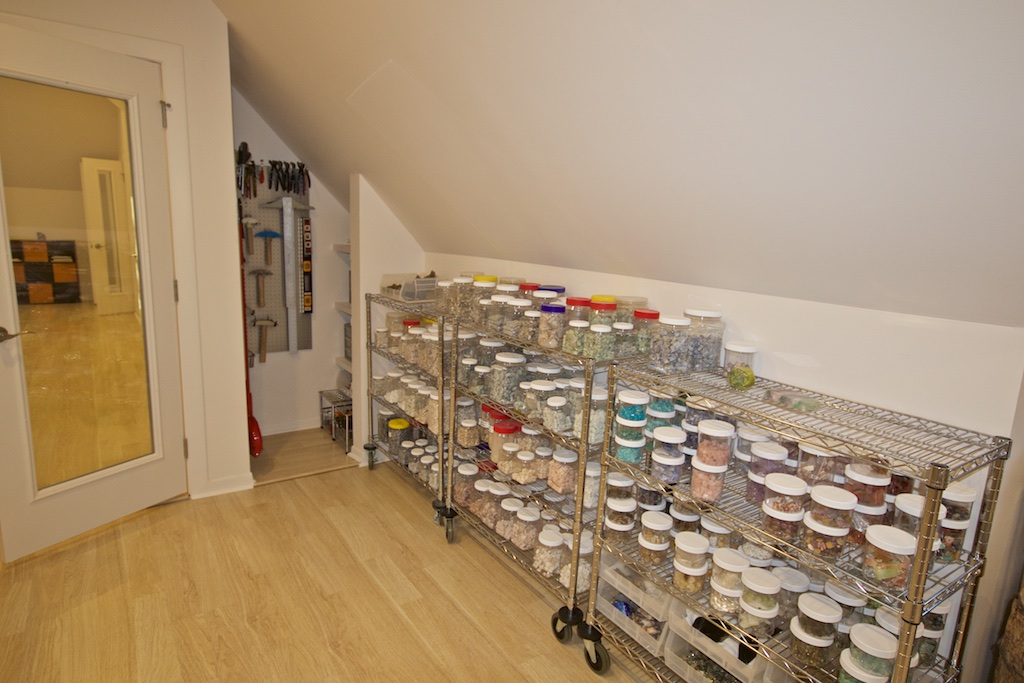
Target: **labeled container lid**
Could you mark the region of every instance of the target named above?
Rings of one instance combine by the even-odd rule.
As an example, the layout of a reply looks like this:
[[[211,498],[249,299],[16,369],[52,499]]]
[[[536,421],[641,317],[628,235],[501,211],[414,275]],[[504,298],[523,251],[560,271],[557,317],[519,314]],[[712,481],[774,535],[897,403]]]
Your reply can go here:
[[[799,477],[790,474],[777,472],[768,474],[765,478],[765,484],[768,489],[782,495],[791,496],[801,496],[807,494],[807,486],[805,481]]]
[[[652,460],[662,465],[669,466],[674,466],[683,465],[686,460],[686,455],[681,453],[671,452],[662,448],[656,448],[652,453]]]
[[[698,522],[701,516],[695,511],[678,507],[678,503],[673,503],[669,509],[669,513],[673,518],[688,522]]]
[[[606,480],[608,486],[619,488],[624,488],[631,487],[634,482],[630,477],[620,472],[614,471],[608,473]]]
[[[691,460],[692,467],[703,472],[716,474],[725,473],[728,469],[728,465],[715,466],[704,464],[699,458],[695,457]]]
[[[615,422],[624,426],[631,427],[639,428],[644,427],[647,423],[647,419],[645,418],[638,420],[632,420],[624,418],[620,415],[616,415]]]
[[[899,510],[918,518],[922,517],[926,500],[923,495],[910,493],[904,493],[896,496],[895,503],[895,507]],[[940,521],[945,519],[947,515],[947,509],[944,505],[940,504],[939,514],[938,518]]]
[[[726,342],[723,347],[728,351],[732,351],[738,353],[756,353],[758,349],[757,347],[745,342],[734,341],[736,342]]]
[[[875,657],[891,660],[896,658],[898,647],[898,639],[884,629],[876,625],[860,623],[851,627],[850,634],[851,644],[866,653]]]
[[[564,541],[560,532],[555,530],[545,529],[540,532],[537,539],[540,544],[547,547],[555,548],[563,545]]]
[[[734,435],[735,431],[735,427],[731,424],[724,421],[711,419],[701,420],[698,424],[698,432],[702,435],[714,437],[730,437]]]
[[[781,589],[781,580],[770,571],[757,567],[750,567],[742,572],[741,577],[741,581],[744,586],[756,592],[769,595],[773,595],[779,593]]]
[[[872,486],[887,486],[891,481],[891,475],[887,472],[881,473],[875,468],[865,463],[851,463],[846,466],[844,472],[847,479],[855,481]]]
[[[576,452],[566,449],[559,449],[554,452],[554,460],[561,463],[572,463],[578,461],[578,455]]]
[[[752,455],[765,460],[774,461],[784,461],[788,456],[788,450],[780,444],[770,441],[756,442],[751,444],[750,451]]]
[[[701,516],[700,521],[701,528],[709,533],[716,534],[729,534],[732,530],[724,526],[715,520],[707,516]]]
[[[672,426],[660,426],[653,429],[653,437],[658,441],[665,443],[676,444],[680,444],[685,442],[687,437],[685,433],[681,428]]]
[[[815,485],[811,490],[811,500],[815,502],[835,510],[853,510],[856,506],[858,500],[856,494],[841,488],[835,486],[824,484]]]
[[[876,609],[875,616],[876,624],[884,629],[894,636],[899,637],[900,632],[903,622],[898,613],[887,607],[880,607]],[[923,634],[919,626],[915,627],[915,639],[923,637]]]
[[[676,571],[689,576],[702,576],[707,574],[709,569],[709,563],[707,562],[697,567],[693,567],[679,563],[678,561],[674,560],[673,562],[673,566]]]
[[[689,531],[679,532],[675,537],[675,545],[677,549],[694,554],[704,554],[708,552],[709,548],[709,543],[708,539],[695,532]]]
[[[866,671],[854,661],[851,651],[847,648],[841,652],[839,662],[842,669],[851,677],[861,683],[889,683],[889,676],[874,674]]]
[[[555,396],[547,399],[546,404],[548,406],[555,409],[563,407],[567,404],[567,399],[563,396]]]
[[[713,578],[711,578],[710,583],[711,588],[722,595],[728,597],[740,598],[742,596],[743,592],[742,588],[727,588],[721,585]]]
[[[714,564],[725,570],[740,573],[750,566],[749,562],[745,556],[737,550],[730,548],[717,548],[711,557]]]
[[[671,517],[666,513],[658,511],[646,511],[641,516],[641,521],[642,525],[650,529],[658,531],[666,531],[673,528],[673,522]]]
[[[819,622],[830,624],[839,623],[843,617],[842,607],[832,598],[819,593],[807,592],[800,595],[797,602],[798,609],[805,615]]]
[[[916,550],[917,542],[914,536],[900,529],[886,525],[869,525],[865,532],[865,537],[868,542],[884,551],[905,556],[913,556]]]
[[[804,510],[797,510],[790,512],[786,512],[778,510],[768,505],[767,502],[763,502],[761,507],[764,514],[780,521],[795,522],[801,521],[805,516]]]
[[[464,463],[460,464],[457,470],[458,474],[465,476],[474,476],[479,473],[479,468],[476,464],[472,463]]]
[[[514,497],[510,496],[502,499],[500,505],[503,510],[510,512],[515,512],[526,506],[523,501]]]
[[[638,544],[644,548],[655,551],[664,551],[668,550],[670,546],[670,542],[658,543],[651,543],[641,534],[638,538]]]
[[[779,605],[775,604],[771,608],[767,609],[758,608],[751,605],[741,596],[740,605],[743,610],[755,617],[763,619],[771,619],[776,617],[779,612]]]
[[[781,566],[772,568],[772,573],[780,580],[780,584],[782,588],[790,592],[797,593],[803,593],[807,592],[810,586],[809,578],[802,572],[794,568],[787,566]]]
[[[821,523],[814,519],[812,515],[806,514],[803,518],[803,524],[813,531],[823,535],[834,537],[841,537],[849,535],[850,529],[847,527],[832,527]]]
[[[650,397],[647,393],[639,391],[627,389],[618,391],[617,395],[617,399],[619,402],[633,405],[647,405],[650,401]]]
[[[842,605],[856,608],[865,606],[867,603],[867,597],[862,593],[853,590],[849,588],[844,584],[835,579],[829,578],[825,583],[824,590],[826,595]]]
[[[646,443],[646,439],[642,438],[635,440],[626,439],[616,434],[615,439],[615,443],[618,445],[629,448],[642,448]]]
[[[637,508],[637,501],[633,498],[608,498],[605,506],[614,511],[627,513],[635,511]]]
[[[790,627],[790,631],[793,636],[799,639],[803,642],[809,645],[820,648],[826,648],[831,646],[834,642],[834,638],[822,638],[813,636],[807,633],[800,625],[798,615],[791,618]]]
[[[689,326],[691,322],[689,318],[681,315],[670,315],[662,314],[659,318],[659,322],[662,324],[675,327],[685,327]]]
[[[634,529],[636,523],[633,521],[626,523],[619,523],[613,522],[606,517],[605,520],[605,526],[609,529],[622,532],[628,531]]]
[[[972,503],[976,501],[978,495],[977,490],[965,483],[961,482],[954,482],[943,492],[942,499],[952,502],[963,503]]]

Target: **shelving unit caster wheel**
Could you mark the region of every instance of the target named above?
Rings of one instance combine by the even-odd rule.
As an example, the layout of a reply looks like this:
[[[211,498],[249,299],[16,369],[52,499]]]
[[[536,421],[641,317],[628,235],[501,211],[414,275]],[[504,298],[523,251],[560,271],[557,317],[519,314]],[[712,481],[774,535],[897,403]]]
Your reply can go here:
[[[439,526],[442,526],[444,523],[444,505],[440,500],[435,500],[431,503],[434,511],[434,515],[433,522]]]
[[[591,641],[589,640],[584,642],[584,654],[587,664],[592,671],[599,675],[603,675],[610,669],[611,663],[610,655],[606,647],[599,640]]]
[[[558,612],[551,617],[551,626],[554,636],[559,642],[566,643],[571,642],[573,635],[573,627],[561,621]]]
[[[366,443],[363,447],[366,452],[367,456],[367,466],[369,470],[373,470],[375,466],[375,453],[377,446],[372,443]]]
[[[454,518],[447,517],[449,518],[444,518],[445,536],[447,543],[452,544],[455,540],[455,522]]]

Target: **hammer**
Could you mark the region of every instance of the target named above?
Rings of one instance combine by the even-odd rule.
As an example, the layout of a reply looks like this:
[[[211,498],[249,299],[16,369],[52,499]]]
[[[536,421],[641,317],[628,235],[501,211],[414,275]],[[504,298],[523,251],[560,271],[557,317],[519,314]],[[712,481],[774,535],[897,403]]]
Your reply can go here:
[[[255,276],[256,282],[257,303],[258,307],[265,307],[265,280],[266,276],[271,275],[272,271],[265,269],[256,269],[249,271],[249,275]]]
[[[256,237],[263,238],[265,245],[265,265],[272,265],[272,240],[275,238],[283,238],[282,234],[276,231],[270,229],[261,231],[256,234]]]
[[[259,363],[266,363],[267,345],[267,328],[278,325],[275,321],[268,319],[259,319],[254,321],[254,326],[257,327],[259,334]]]
[[[245,235],[246,253],[252,256],[253,252],[253,245],[252,226],[260,224],[258,220],[251,216],[245,216],[241,219],[244,226]]]

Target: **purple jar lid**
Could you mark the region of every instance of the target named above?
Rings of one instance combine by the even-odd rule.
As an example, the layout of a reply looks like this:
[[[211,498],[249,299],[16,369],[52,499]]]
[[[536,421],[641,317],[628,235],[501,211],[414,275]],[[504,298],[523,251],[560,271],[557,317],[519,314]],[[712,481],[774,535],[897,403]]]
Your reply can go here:
[[[540,307],[542,312],[555,313],[565,313],[565,306],[560,304],[544,304]]]

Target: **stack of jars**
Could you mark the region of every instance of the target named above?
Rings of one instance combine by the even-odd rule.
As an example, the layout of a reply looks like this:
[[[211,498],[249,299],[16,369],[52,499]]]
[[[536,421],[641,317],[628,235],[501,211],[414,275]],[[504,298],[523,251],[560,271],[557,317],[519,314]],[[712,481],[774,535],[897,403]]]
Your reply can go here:
[[[692,469],[690,483],[690,492],[693,497],[709,503],[717,502],[721,496],[724,488],[725,476],[732,451],[735,428],[730,424],[717,420],[703,420],[698,425],[699,438],[696,454],[692,461]]]
[[[857,503],[856,496],[846,490],[830,485],[818,485],[811,489],[809,509],[803,519],[804,528],[802,534],[803,545],[806,550],[820,557],[834,559],[839,557],[846,545],[852,521],[852,512]]]

